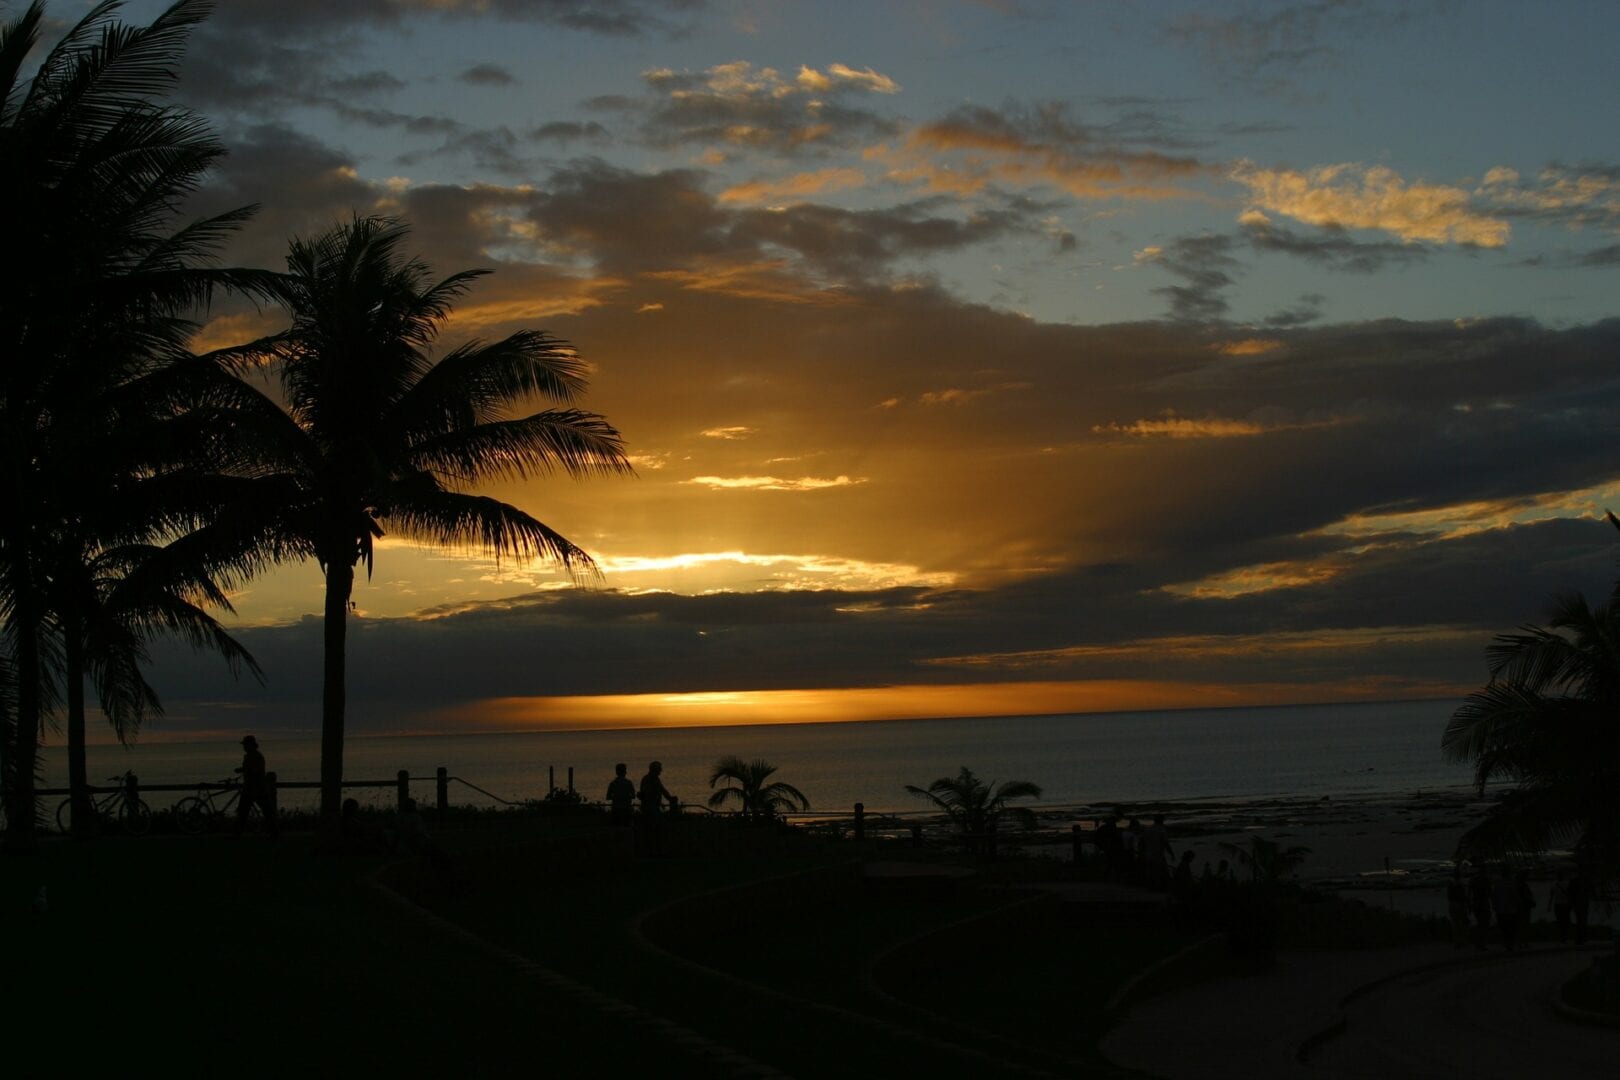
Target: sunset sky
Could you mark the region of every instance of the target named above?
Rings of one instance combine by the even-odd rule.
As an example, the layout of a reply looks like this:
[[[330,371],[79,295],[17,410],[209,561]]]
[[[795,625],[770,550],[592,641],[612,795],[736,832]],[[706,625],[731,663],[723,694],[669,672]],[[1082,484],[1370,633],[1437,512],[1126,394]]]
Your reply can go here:
[[[688,0],[227,0],[194,40],[179,96],[213,122],[231,152],[192,210],[263,204],[227,258],[279,269],[286,239],[362,212],[408,217],[418,252],[439,272],[493,268],[462,305],[444,344],[537,326],[572,341],[595,369],[587,401],[624,432],[637,477],[493,488],[588,548],[604,574],[578,589],[549,569],[384,541],[351,625],[351,728],[357,731],[594,726],[1157,708],[1457,694],[1482,681],[1489,636],[1535,618],[1560,588],[1607,596],[1620,546],[1601,509],[1620,506],[1619,146],[1620,22],[1611,3],[1162,3]],[[266,724],[317,725],[321,573],[307,563],[258,579],[237,596],[240,635],[268,672],[265,686],[232,682],[215,660],[165,651],[157,676],[174,729],[228,727],[226,704]],[[277,327],[277,312],[219,309],[197,346],[225,345]],[[142,22],[162,7],[141,0],[125,13]],[[57,1],[58,21],[88,6]]]

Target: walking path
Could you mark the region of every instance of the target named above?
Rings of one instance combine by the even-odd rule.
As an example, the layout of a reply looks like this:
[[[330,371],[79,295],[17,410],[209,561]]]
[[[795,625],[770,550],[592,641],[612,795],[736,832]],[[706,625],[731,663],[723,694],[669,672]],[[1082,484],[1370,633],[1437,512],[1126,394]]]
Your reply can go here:
[[[1114,1063],[1171,1080],[1220,1080],[1230,1078],[1467,1077],[1471,1080],[1547,1075],[1566,1078],[1611,1077],[1620,1065],[1620,1031],[1577,1024],[1556,1014],[1551,1003],[1558,984],[1589,964],[1594,950],[1531,946],[1514,953],[1461,956],[1447,944],[1390,950],[1283,954],[1275,970],[1259,976],[1222,978],[1154,998],[1139,1005],[1101,1042],[1102,1053]]]

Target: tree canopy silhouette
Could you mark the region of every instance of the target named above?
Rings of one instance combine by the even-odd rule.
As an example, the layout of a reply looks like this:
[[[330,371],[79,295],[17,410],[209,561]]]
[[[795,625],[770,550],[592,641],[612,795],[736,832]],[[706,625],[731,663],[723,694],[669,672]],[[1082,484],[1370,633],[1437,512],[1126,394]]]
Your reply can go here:
[[[1027,807],[1010,805],[1011,800],[1022,798],[1040,798],[1043,789],[1028,780],[1008,781],[995,786],[980,780],[968,767],[963,766],[955,777],[941,777],[930,783],[926,789],[906,784],[906,791],[934,803],[964,833],[977,836],[993,833],[1002,817],[1009,817],[1025,828],[1033,828],[1036,823],[1035,814]]]
[[[778,767],[762,759],[747,761],[736,755],[727,755],[717,760],[709,778],[710,788],[723,780],[730,782],[709,795],[708,806],[719,809],[731,801],[737,801],[744,816],[757,819],[769,819],[786,812],[807,810],[810,805],[808,798],[792,784],[769,779],[777,772]]]
[[[1480,792],[1494,780],[1514,785],[1459,842],[1459,854],[1504,856],[1517,852],[1539,852],[1556,845],[1576,846],[1609,871],[1620,866],[1620,656],[1620,587],[1618,583],[1605,604],[1593,607],[1576,592],[1557,597],[1544,625],[1525,625],[1516,633],[1498,635],[1486,652],[1490,681],[1453,713],[1442,738],[1443,752],[1453,761],[1471,763]]]
[[[571,407],[586,389],[586,366],[569,344],[537,330],[521,330],[495,342],[468,341],[434,359],[430,351],[458,299],[485,270],[465,270],[434,282],[426,265],[404,253],[407,225],[389,218],[358,217],[317,236],[292,240],[276,298],[292,318],[288,330],[220,355],[244,373],[265,364],[279,381],[279,402],[245,384],[237,408],[238,466],[251,472],[260,490],[232,508],[242,547],[267,561],[313,556],[325,576],[321,778],[321,814],[334,821],[340,808],[345,719],[346,625],[356,568],[372,569],[376,541],[385,530],[422,543],[475,548],[498,557],[550,558],[578,576],[596,573],[585,551],[520,508],[470,491],[483,480],[564,473],[573,477],[630,472],[619,433],[600,415]],[[537,397],[564,405],[513,418],[509,411]]]
[[[49,50],[26,81],[22,71],[39,42],[45,7],[38,1],[0,28],[0,202],[7,209],[6,255],[18,272],[0,295],[0,500],[7,508],[0,529],[0,604],[9,646],[13,707],[0,733],[12,843],[31,843],[34,780],[41,723],[64,696],[68,707],[69,778],[78,808],[85,806],[83,680],[91,675],[121,736],[158,704],[138,672],[149,633],[167,626],[241,660],[245,655],[201,608],[225,599],[200,565],[155,557],[161,546],[207,519],[206,502],[186,494],[188,465],[169,434],[185,409],[183,387],[206,369],[190,362],[187,344],[196,327],[190,316],[222,289],[265,292],[268,275],[210,265],[220,242],[253,212],[248,207],[174,227],[180,204],[223,151],[199,116],[161,101],[172,88],[187,37],[211,6],[194,0],[180,0],[144,27],[115,22],[118,3],[98,3]]]

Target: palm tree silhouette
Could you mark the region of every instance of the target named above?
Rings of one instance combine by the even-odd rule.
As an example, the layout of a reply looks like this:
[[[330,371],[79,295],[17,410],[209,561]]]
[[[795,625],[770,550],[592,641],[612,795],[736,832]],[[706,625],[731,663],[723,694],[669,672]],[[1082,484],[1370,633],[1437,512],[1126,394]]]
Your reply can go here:
[[[522,330],[494,343],[468,341],[434,360],[429,352],[455,301],[484,270],[462,271],[430,285],[427,266],[401,253],[408,227],[397,219],[358,217],[313,238],[292,240],[277,298],[293,318],[288,331],[219,355],[242,370],[266,362],[278,375],[283,406],[244,383],[235,407],[241,455],[262,490],[232,507],[243,551],[254,550],[267,560],[313,556],[325,575],[321,814],[335,822],[341,801],[345,715],[346,626],[356,567],[363,563],[369,577],[385,521],[400,536],[426,543],[478,548],[497,557],[550,557],[575,575],[596,573],[586,552],[518,507],[467,491],[483,479],[564,473],[574,476],[631,472],[619,433],[600,415],[570,407],[548,409],[514,420],[507,410],[537,396],[568,405],[586,389],[586,366],[568,344],[539,331]]]
[[[1284,848],[1277,842],[1258,836],[1250,836],[1247,846],[1226,842],[1218,843],[1218,849],[1225,854],[1238,866],[1246,869],[1251,884],[1272,889],[1281,884],[1303,863],[1311,848],[1297,845]]]
[[[90,595],[110,595],[110,574],[135,566],[133,551],[171,539],[188,526],[189,515],[125,511],[143,504],[146,484],[177,465],[155,457],[156,445],[132,456],[111,456],[112,445],[155,417],[144,409],[159,400],[144,392],[194,368],[183,363],[194,324],[187,316],[221,288],[263,291],[266,275],[207,265],[218,243],[253,212],[249,207],[172,229],[177,207],[223,151],[199,117],[157,102],[172,86],[187,35],[209,11],[204,2],[181,0],[144,28],[114,23],[115,2],[98,4],[47,51],[26,83],[22,70],[39,40],[44,5],[36,2],[0,29],[0,199],[8,208],[7,255],[26,270],[0,298],[0,355],[6,363],[0,398],[0,503],[8,507],[0,531],[0,604],[12,651],[13,714],[0,731],[0,748],[12,827],[7,846],[31,844],[38,737],[44,715],[65,694],[69,701],[70,782],[83,803],[82,681],[85,670],[96,676],[105,700],[117,700],[119,691],[106,681],[132,669],[83,653]]]
[[[963,765],[956,777],[941,777],[932,782],[926,789],[907,784],[905,791],[934,803],[966,836],[988,838],[995,832],[1001,818],[1009,817],[1025,828],[1034,828],[1037,818],[1028,807],[1008,805],[1011,800],[1021,798],[1039,798],[1043,791],[1036,783],[1023,780],[1007,781],[995,787],[981,780],[967,767]]]
[[[1545,626],[1524,625],[1519,633],[1499,635],[1486,652],[1491,680],[1455,711],[1445,730],[1441,746],[1449,760],[1474,764],[1474,780],[1482,792],[1493,779],[1517,785],[1459,840],[1458,854],[1502,855],[1542,851],[1556,845],[1578,845],[1610,869],[1620,867],[1620,726],[1615,719],[1620,703],[1620,588],[1618,584],[1607,604],[1593,608],[1577,593],[1557,597]]]
[[[708,799],[708,806],[719,809],[729,801],[737,801],[745,817],[767,820],[785,812],[809,810],[810,802],[800,790],[788,783],[769,780],[778,771],[776,766],[762,759],[745,760],[738,756],[730,755],[717,759],[709,779],[711,789],[722,780],[731,781],[728,785],[715,790]]]

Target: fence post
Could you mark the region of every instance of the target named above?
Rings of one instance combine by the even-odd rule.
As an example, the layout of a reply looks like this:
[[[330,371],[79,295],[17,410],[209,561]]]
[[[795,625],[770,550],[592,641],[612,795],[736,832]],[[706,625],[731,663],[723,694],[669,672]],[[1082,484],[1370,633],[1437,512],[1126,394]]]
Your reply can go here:
[[[864,803],[857,801],[854,805],[854,840],[862,843],[865,839],[865,812]]]
[[[1081,866],[1083,862],[1083,846],[1084,840],[1082,826],[1077,823],[1072,826],[1072,862],[1075,867]]]
[[[448,772],[446,767],[440,765],[436,771],[436,808],[439,813],[445,813],[448,808]]]
[[[265,774],[265,794],[268,814],[272,816],[276,814],[278,805],[277,772],[271,771]]]
[[[570,765],[567,771],[567,775],[568,791],[573,794],[574,790],[574,767]]]
[[[407,770],[399,770],[397,774],[397,810],[402,813],[406,810],[409,799],[409,774]]]
[[[548,764],[548,795],[555,790],[555,767]]]

